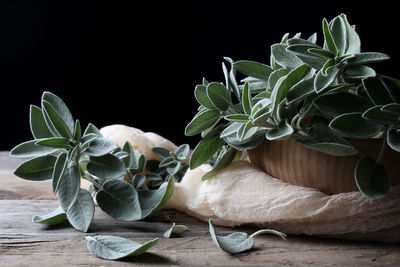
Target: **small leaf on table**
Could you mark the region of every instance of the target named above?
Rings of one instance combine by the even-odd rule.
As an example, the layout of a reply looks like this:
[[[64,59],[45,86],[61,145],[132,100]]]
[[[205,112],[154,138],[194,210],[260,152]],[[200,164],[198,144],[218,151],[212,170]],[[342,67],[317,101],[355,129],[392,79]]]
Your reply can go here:
[[[127,257],[140,255],[144,253],[158,242],[158,238],[152,240],[143,244],[137,243],[128,239],[115,236],[105,235],[98,235],[96,236],[86,236],[86,240],[88,241],[87,246],[90,252],[99,257],[103,259],[110,260],[116,260]]]
[[[32,222],[36,223],[40,223],[48,225],[53,225],[58,224],[64,221],[67,217],[65,213],[61,207],[58,207],[57,209],[47,214],[43,215],[36,215],[32,217]]]
[[[78,196],[72,207],[68,210],[67,215],[68,220],[75,229],[83,232],[87,232],[92,221],[94,216],[95,209],[93,200],[90,192],[84,189],[80,189]]]
[[[168,238],[172,237],[175,229],[183,229],[181,230],[187,231],[188,229],[188,227],[184,225],[176,225],[175,221],[172,226],[173,227],[171,227],[164,233],[164,237]]]
[[[255,243],[254,239],[257,235],[265,233],[269,233],[277,235],[281,237],[282,239],[286,239],[286,234],[274,230],[266,229],[260,230],[256,232],[249,236],[248,234],[243,232],[239,232],[233,233],[227,236],[222,237],[217,235],[216,234],[211,218],[209,224],[210,233],[213,240],[216,245],[226,252],[233,254],[241,253],[249,250],[253,247]]]

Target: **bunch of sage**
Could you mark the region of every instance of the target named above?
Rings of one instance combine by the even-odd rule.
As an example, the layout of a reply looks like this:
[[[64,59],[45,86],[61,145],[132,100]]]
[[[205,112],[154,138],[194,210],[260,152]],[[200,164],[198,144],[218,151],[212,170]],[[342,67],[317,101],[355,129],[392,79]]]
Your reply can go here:
[[[386,54],[373,52],[361,52],[361,41],[355,29],[349,22],[345,14],[341,14],[328,22],[325,18],[322,22],[323,46],[317,45],[317,33],[305,39],[298,33],[291,37],[286,33],[280,42],[272,45],[269,65],[247,60],[234,61],[230,58],[224,58],[230,65],[230,70],[222,63],[225,83],[203,81],[195,87],[194,94],[199,104],[198,112],[184,130],[187,136],[201,134],[202,139],[194,149],[190,162],[191,169],[207,162],[214,162],[214,169],[202,177],[206,180],[211,178],[221,169],[242,157],[242,152],[257,147],[263,139],[280,140],[294,136],[301,145],[335,156],[345,156],[357,154],[357,150],[346,138],[367,139],[382,133],[382,146],[380,155],[377,159],[367,156],[360,159],[355,171],[355,179],[360,191],[370,198],[381,198],[389,192],[389,179],[382,164],[383,154],[387,146],[400,153],[400,81],[378,73],[366,65],[390,59]],[[238,81],[237,73],[244,77]]]
[[[187,168],[188,145],[182,145],[176,151],[172,152],[164,148],[154,148],[153,150],[163,161],[147,161],[145,155],[136,150],[127,142],[122,147],[118,147],[114,141],[104,138],[100,132],[94,125],[90,123],[83,132],[79,120],[74,120],[66,104],[57,96],[49,92],[44,92],[41,101],[41,107],[30,105],[30,128],[34,139],[23,143],[12,149],[9,156],[29,159],[18,167],[13,174],[26,180],[39,181],[52,179],[53,194],[58,194],[59,206],[56,210],[47,214],[33,217],[33,222],[48,224],[62,223],[66,218],[74,228],[80,231],[87,232],[94,216],[94,196],[100,208],[115,219],[127,221],[144,219],[159,210],[173,194],[175,178],[180,180]],[[88,180],[91,184],[89,191],[81,187],[81,179]]]

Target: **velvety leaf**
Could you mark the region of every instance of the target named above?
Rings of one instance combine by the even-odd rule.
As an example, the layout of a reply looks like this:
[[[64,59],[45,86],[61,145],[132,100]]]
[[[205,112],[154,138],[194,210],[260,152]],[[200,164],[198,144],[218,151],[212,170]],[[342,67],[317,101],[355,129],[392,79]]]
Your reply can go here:
[[[41,108],[37,107],[38,106],[31,105],[30,108],[30,127],[32,134],[35,139],[46,138],[53,137],[53,135],[48,128],[43,116]]]
[[[75,165],[73,165],[67,169],[68,170],[64,172],[63,178],[62,176],[59,187],[58,192],[59,201],[60,205],[65,212],[67,212],[74,204],[78,196],[80,188],[80,177],[79,168]]]
[[[157,157],[162,160],[170,156],[170,151],[167,149],[163,147],[153,147],[152,150],[154,154],[156,154]]]
[[[216,163],[212,170],[206,173],[201,177],[203,181],[211,179],[217,175],[219,171],[220,171],[226,167],[231,163],[236,160],[238,160],[242,157],[243,153],[240,151],[238,151],[231,147],[230,146]]]
[[[103,137],[99,130],[94,124],[91,123],[90,122],[84,132],[84,135],[92,134],[96,134],[99,137]]]
[[[109,153],[119,147],[117,145],[113,140],[102,138],[97,137],[99,138],[97,138],[90,142],[88,147],[85,151],[86,154],[90,156],[95,156],[97,157],[102,156]]]
[[[328,116],[332,118],[347,113],[359,112],[363,112],[371,107],[372,107],[372,103],[367,99],[358,95],[350,93],[333,93],[329,94],[324,94],[314,99],[314,105],[323,113]]]
[[[294,54],[304,63],[317,70],[321,69],[323,65],[324,65],[326,61],[326,57],[318,56],[314,54],[309,52],[310,47],[311,48],[320,48],[320,47],[313,44],[309,45],[309,44],[292,44],[287,47],[287,50]]]
[[[21,164],[17,168],[14,172],[15,175],[19,177],[27,180],[38,181],[47,180],[52,178],[52,174],[55,162],[56,162],[56,157],[49,155],[45,155],[47,156],[42,156],[34,158]]]
[[[335,156],[343,156],[354,155],[358,153],[357,149],[354,148],[350,142],[343,138],[337,135],[330,129],[328,127],[321,124],[313,124],[310,129],[307,136],[301,136],[296,139],[297,142],[311,149],[312,149]]]
[[[338,50],[329,27],[327,20],[324,18],[322,23],[323,27],[323,32],[325,40],[325,43],[324,43],[330,52],[337,54]]]
[[[333,59],[336,55],[333,53],[329,51],[324,49],[315,48],[311,48],[307,50],[309,51],[308,52],[317,56],[322,56],[327,58],[328,59]]]
[[[291,53],[286,50],[287,46],[288,45],[282,44],[275,44],[271,46],[271,53],[277,63],[286,69],[291,70],[296,68],[303,64],[303,62],[297,57],[292,53]]]
[[[339,71],[340,70],[333,66],[332,66],[326,69],[326,75],[321,71],[323,70],[319,70],[315,78],[314,83],[314,89],[316,93],[318,93],[325,89],[332,84],[339,72]]]
[[[188,227],[184,225],[176,225],[175,221],[172,226],[164,233],[164,237],[169,238],[171,238],[172,237],[175,230],[176,229],[181,229],[185,231],[189,230],[188,229]]]
[[[94,216],[95,208],[93,200],[90,192],[84,189],[80,189],[76,200],[70,209],[68,210],[67,215],[68,220],[73,227],[77,230],[83,232],[87,232],[92,221]]]
[[[272,73],[273,69],[270,67],[266,65],[256,62],[244,60],[240,60],[233,63],[233,67],[240,72],[248,76],[264,80],[267,80],[270,74]]]
[[[244,252],[252,249],[255,243],[254,239],[257,235],[265,233],[269,233],[274,234],[279,236],[283,239],[286,239],[286,234],[274,230],[266,229],[260,230],[256,232],[249,236],[247,233],[241,232],[236,232],[229,235],[221,237],[216,234],[211,218],[209,221],[209,230],[212,238],[215,244],[220,248],[226,252],[231,254],[235,254]]]
[[[287,97],[288,104],[290,104],[305,97],[306,96],[311,94],[314,93],[314,77],[310,77],[312,78],[305,79],[299,82],[290,88],[288,92]]]
[[[374,77],[376,76],[376,72],[371,68],[367,66],[361,65],[349,65],[345,70],[343,74],[344,78],[353,79],[361,79],[370,77]]]
[[[347,49],[344,54],[356,54],[360,53],[361,47],[361,42],[359,37],[357,33],[349,23],[345,14],[342,14],[340,15],[346,27],[347,37]]]
[[[371,78],[363,79],[362,82],[365,90],[372,102],[376,105],[383,105],[388,104],[393,102],[393,100],[390,93],[378,77],[373,77]]]
[[[156,190],[142,190],[138,191],[141,211],[141,220],[153,214],[161,209],[172,196],[175,186],[175,180],[173,176],[170,176],[168,183],[164,186]]]
[[[269,77],[268,81],[268,85],[271,90],[273,89],[280,78],[285,76],[289,73],[287,69],[282,68],[277,70],[273,71]]]
[[[382,53],[372,52],[362,52],[364,53],[360,53],[353,55],[355,56],[348,60],[350,64],[367,64],[374,63],[390,59],[391,58],[387,55]]]
[[[180,146],[179,146],[175,152],[176,155],[178,160],[185,160],[188,155],[190,151],[190,148],[188,144],[184,144]]]
[[[79,120],[76,120],[75,122],[73,138],[75,141],[81,140],[79,139],[82,137],[82,133],[81,126]]]
[[[52,189],[54,194],[56,194],[58,190],[60,184],[65,172],[67,165],[67,153],[61,153],[57,158],[56,162],[55,163],[52,175]]]
[[[99,206],[102,210],[112,217],[118,220],[128,221],[137,220],[141,219],[142,215],[138,194],[135,188],[130,184],[120,180],[111,180],[104,183],[101,189],[96,195],[96,199]]]
[[[42,108],[44,115],[45,122],[46,122],[50,131],[52,131],[53,135],[57,136],[61,136],[66,138],[69,139],[73,137],[72,135],[74,126],[74,122],[72,122],[72,129],[71,129],[69,124],[63,120],[64,118],[62,114],[59,114],[57,108],[52,105],[48,102],[44,100],[42,100]]]
[[[36,145],[46,146],[60,148],[72,148],[71,143],[70,145],[69,139],[67,139],[63,137],[51,137],[49,138],[45,138],[41,139],[36,142]]]
[[[392,113],[398,116],[400,116],[400,104],[396,103],[390,103],[392,104],[388,104],[381,107],[381,111],[386,112]]]
[[[228,136],[231,135],[235,134],[241,126],[243,124],[240,122],[234,122],[225,128],[221,133],[220,137],[223,138]],[[218,148],[215,152],[218,150],[219,150]],[[221,146],[222,148],[222,145]]]
[[[381,127],[377,124],[369,121],[362,118],[362,113],[347,113],[336,117],[331,122],[329,126],[332,129],[336,132],[350,138],[362,139],[366,139],[372,137],[376,135],[381,131]]]
[[[10,152],[10,157],[19,158],[27,158],[38,157],[50,154],[58,150],[57,148],[44,146],[36,145],[37,140],[32,140],[30,141],[24,142],[20,144],[13,148]]]
[[[75,124],[72,116],[66,104],[57,96],[56,95],[49,92],[44,92],[42,96],[42,101],[45,101],[49,103],[57,114],[65,124],[69,132],[72,133],[74,132],[74,126]]]
[[[61,207],[58,207],[57,209],[47,214],[43,215],[34,215],[32,218],[32,222],[37,223],[39,223],[49,225],[53,225],[58,224],[64,221],[67,217],[64,211],[63,211]]]
[[[245,123],[245,122],[249,121],[250,117],[249,115],[245,114],[229,114],[231,115],[227,115],[223,118],[227,120],[227,121],[234,122],[241,122]]]
[[[261,143],[264,138],[265,130],[263,130],[258,127],[251,127],[244,137],[242,141],[238,141],[236,132],[232,133],[232,134],[225,137],[224,138],[224,139],[229,145],[230,146],[238,150],[242,151],[252,149],[256,147]]]
[[[244,88],[242,96],[242,103],[243,109],[245,113],[245,114],[250,115],[251,113],[252,105],[251,100],[252,102],[252,98],[249,86],[249,83],[246,83],[244,87]]]
[[[211,82],[207,87],[206,92],[209,99],[216,108],[222,111],[223,111],[227,110],[231,103],[231,97],[229,92],[225,86],[220,83],[215,82]]]
[[[398,115],[391,113],[382,111],[381,109],[383,106],[379,105],[381,106],[376,106],[372,107],[364,112],[362,115],[363,118],[368,120],[379,124],[386,125],[395,124],[399,122],[399,118]]]
[[[393,102],[400,103],[400,81],[391,77],[385,76],[381,76],[380,79],[381,83],[382,83],[389,93],[393,101]]]
[[[91,156],[90,161],[87,165],[87,169],[89,173],[95,176],[100,178],[111,179],[116,179],[121,177],[126,174],[126,169],[123,161],[116,156],[111,154],[107,154],[97,157]]]
[[[355,172],[355,178],[358,189],[366,196],[371,199],[376,199],[381,198],[387,195],[389,191],[389,179],[387,175],[386,171],[383,165],[378,163],[372,158],[368,156],[364,156],[364,157],[360,159],[356,167]]]
[[[268,130],[267,131],[265,135],[268,140],[280,140],[285,139],[289,137],[293,134],[294,131],[290,124],[289,124],[286,119],[285,121],[282,121],[277,128],[272,129]]]
[[[389,147],[398,152],[400,152],[400,134],[397,129],[392,128],[387,131],[387,143],[389,146]]]
[[[195,88],[195,97],[198,102],[205,107],[209,109],[211,109],[215,108],[214,104],[211,102],[207,94],[207,91],[206,86],[202,85],[197,85]]]
[[[185,135],[189,136],[193,136],[200,133],[205,130],[207,129],[215,123],[220,117],[220,112],[217,110],[204,110],[196,115],[190,123],[186,126],[185,131]]]
[[[88,241],[87,246],[90,252],[99,257],[106,260],[116,260],[121,259],[127,257],[136,256],[140,255],[144,253],[158,242],[158,238],[152,240],[143,244],[136,243],[128,239],[115,236],[103,235],[99,235],[95,236],[86,236],[86,240]]]
[[[237,134],[237,137],[240,142],[242,141],[245,135],[250,129],[252,127],[253,127],[252,121],[248,121],[248,122],[242,124],[240,128],[238,130],[236,134]]]
[[[308,41],[314,44],[317,42],[317,33],[315,33],[311,35],[308,39]]]
[[[346,51],[347,45],[347,35],[346,26],[343,20],[340,16],[337,16],[331,21],[330,26],[330,30],[335,44],[338,50],[342,54]]]
[[[174,163],[168,166],[166,167],[168,168],[166,168],[169,175],[175,175],[179,170],[181,166],[181,163],[179,162],[174,162]]]

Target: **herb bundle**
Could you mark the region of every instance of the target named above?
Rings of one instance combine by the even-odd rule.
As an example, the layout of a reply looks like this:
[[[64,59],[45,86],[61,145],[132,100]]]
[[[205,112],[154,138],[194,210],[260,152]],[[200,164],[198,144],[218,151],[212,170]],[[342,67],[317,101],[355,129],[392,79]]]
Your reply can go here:
[[[299,143],[309,148],[336,156],[345,156],[357,154],[357,150],[348,139],[367,139],[380,134],[383,141],[380,155],[376,159],[369,156],[361,157],[354,174],[357,186],[362,193],[371,198],[381,198],[389,192],[389,178],[382,164],[383,154],[387,146],[400,153],[400,81],[378,73],[366,65],[390,59],[386,54],[371,52],[361,52],[361,41],[355,29],[348,21],[346,15],[342,14],[328,22],[325,18],[322,22],[323,46],[317,45],[317,33],[305,39],[298,33],[291,37],[286,33],[280,42],[272,45],[269,65],[252,61],[225,59],[230,65],[230,70],[222,63],[225,83],[203,81],[195,87],[194,94],[199,104],[198,112],[184,130],[187,136],[202,134],[202,139],[194,150],[190,162],[191,170],[210,160],[215,162],[213,170],[203,176],[203,181],[212,178],[218,171],[234,161],[242,158],[243,151],[255,148],[264,140],[280,140],[292,137]],[[244,77],[238,81],[238,72]]]
[[[57,96],[49,92],[44,92],[41,101],[41,107],[30,105],[30,126],[34,139],[23,143],[17,146],[10,152],[10,157],[31,158],[22,164],[15,170],[14,174],[23,179],[38,181],[52,179],[52,185],[53,193],[58,195],[60,205],[56,210],[48,214],[33,217],[34,222],[49,224],[57,224],[67,219],[76,230],[87,232],[94,216],[94,196],[100,208],[115,219],[127,221],[144,219],[159,210],[173,194],[175,179],[179,182],[188,167],[186,162],[189,151],[189,145],[182,145],[174,153],[162,147],[153,148],[154,153],[160,157],[161,161],[147,161],[145,155],[136,150],[127,142],[120,148],[111,140],[104,138],[100,132],[94,125],[90,123],[83,132],[79,120],[74,120],[66,104]],[[81,187],[81,179],[88,180],[91,184],[89,191]],[[161,187],[164,182],[166,186]]]

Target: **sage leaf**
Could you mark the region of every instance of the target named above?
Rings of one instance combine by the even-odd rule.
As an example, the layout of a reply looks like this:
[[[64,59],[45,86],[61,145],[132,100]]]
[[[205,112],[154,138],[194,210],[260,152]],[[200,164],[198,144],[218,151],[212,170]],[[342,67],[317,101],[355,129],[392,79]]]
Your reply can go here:
[[[390,113],[394,114],[398,116],[400,116],[400,104],[396,103],[393,103],[389,104],[382,106],[381,111]]]
[[[379,78],[378,78],[373,77],[373,78],[362,79],[363,87],[368,96],[375,105],[384,105],[389,104],[393,102],[393,100],[390,93],[384,85]]]
[[[152,150],[155,155],[160,159],[162,160],[170,156],[170,151],[167,149],[163,147],[153,147]]]
[[[358,153],[357,149],[355,149],[351,143],[345,139],[339,136],[326,126],[318,123],[311,126],[307,136],[302,136],[296,139],[297,142],[311,149],[319,151],[334,156],[345,156],[354,155]]]
[[[332,84],[339,72],[339,71],[340,70],[333,66],[326,68],[326,74],[325,76],[322,70],[322,69],[318,71],[314,81],[314,89],[316,93],[318,93],[325,89]]]
[[[332,20],[329,26],[330,26],[330,32],[331,30],[332,37],[337,48],[341,53],[342,54],[346,51],[347,45],[347,33],[346,26],[342,18],[343,17],[338,16]]]
[[[212,170],[206,173],[201,177],[203,181],[211,179],[217,175],[219,171],[220,171],[226,167],[231,163],[234,161],[241,159],[243,154],[242,152],[230,147],[224,153],[218,161],[217,161]]]
[[[47,180],[52,178],[52,174],[55,162],[57,158],[51,155],[45,155],[47,156],[42,156],[34,158],[21,164],[17,168],[14,172],[15,175],[19,177],[27,180],[38,181]]]
[[[220,83],[214,82],[210,82],[212,83],[209,83],[206,90],[207,95],[209,99],[216,108],[222,111],[226,111],[230,105],[231,103],[230,93],[226,87]]]
[[[388,130],[387,135],[387,143],[389,146],[389,147],[398,152],[400,152],[400,135],[397,129],[392,128]]]
[[[299,82],[290,88],[288,92],[287,97],[288,104],[290,104],[307,96],[313,93],[314,93],[314,77],[310,77],[312,78],[305,79]]]
[[[263,129],[259,127],[253,127],[249,129],[249,130],[245,135],[241,141],[238,140],[236,132],[232,133],[232,134],[225,137],[224,138],[224,139],[228,145],[234,148],[234,149],[242,151],[252,149],[256,147],[261,143],[265,136],[265,129]]]
[[[81,127],[79,120],[76,120],[75,122],[73,138],[75,141],[79,141],[82,136],[82,132]]]
[[[169,175],[175,175],[179,170],[181,166],[181,163],[179,162],[174,162],[172,165],[168,166],[167,167],[167,171]]]
[[[116,260],[121,259],[126,257],[137,256],[142,254],[157,243],[159,239],[157,238],[143,244],[137,243],[128,239],[115,236],[103,235],[98,235],[96,236],[86,236],[88,250],[95,255],[100,258],[107,260]]]
[[[91,134],[95,134],[99,137],[103,137],[99,130],[94,124],[91,123],[90,122],[84,132],[84,136],[87,135]]]
[[[74,131],[74,126],[75,124],[72,116],[66,104],[57,96],[56,95],[49,92],[44,92],[42,96],[42,102],[44,101],[50,104],[54,111],[60,118],[65,125],[66,129],[69,133],[73,133]],[[70,137],[72,137],[71,134]]]
[[[111,179],[116,179],[121,177],[126,174],[126,169],[123,161],[116,156],[111,154],[107,154],[98,157],[92,156],[90,157],[90,161],[87,165],[87,171],[91,174],[95,176],[100,178]]]
[[[318,56],[310,52],[309,51],[310,48],[319,48],[321,47],[314,45],[316,44],[309,43],[311,44],[290,44],[287,48],[287,50],[294,54],[304,63],[317,70],[321,69],[323,65],[324,65],[326,61],[326,57]]]
[[[32,134],[35,139],[45,138],[52,137],[53,135],[48,128],[43,116],[42,109],[36,106],[32,105],[30,107],[30,127]]]
[[[197,114],[190,123],[186,126],[185,131],[185,135],[189,136],[193,136],[200,133],[205,130],[207,129],[215,123],[220,117],[220,111],[216,110],[204,110]]]
[[[79,167],[74,164],[70,167],[65,172],[61,180],[59,185],[58,192],[59,201],[60,205],[65,212],[68,212],[69,210],[74,204],[78,196],[80,188],[80,178]]]
[[[381,131],[381,127],[377,124],[367,120],[363,119],[361,113],[348,113],[337,116],[330,122],[329,127],[335,131],[335,132],[350,138],[362,139],[366,139],[372,137],[376,135]]]
[[[312,54],[316,55],[317,56],[322,56],[328,58],[326,59],[331,59],[335,58],[336,55],[333,53],[329,51],[324,49],[314,48],[309,48],[308,51],[309,52]]]
[[[37,223],[39,223],[49,225],[53,225],[58,224],[64,221],[67,217],[65,213],[61,207],[58,207],[57,209],[47,214],[43,215],[34,215],[32,218],[32,222]]]
[[[293,134],[294,131],[290,124],[289,124],[287,120],[285,120],[281,122],[277,128],[271,129],[266,131],[265,137],[269,140],[280,140],[285,139],[289,137]]]
[[[93,200],[90,192],[84,189],[80,189],[76,200],[69,210],[67,212],[67,216],[68,220],[73,227],[77,230],[83,232],[87,232],[92,221],[94,216],[95,209]]]
[[[30,141],[24,142],[20,144],[15,147],[10,151],[10,155],[11,157],[20,158],[27,158],[38,157],[50,154],[58,150],[56,149],[58,148],[42,146],[36,144],[37,140],[32,140]]]
[[[252,104],[251,102],[252,98],[249,86],[249,83],[246,83],[244,87],[243,93],[242,96],[242,106],[245,113],[245,114],[250,115],[251,113],[252,108]]]
[[[372,158],[368,156],[364,156],[358,161],[355,171],[355,178],[358,189],[366,196],[371,199],[376,199],[381,198],[387,195],[389,191],[389,179],[383,165],[378,163]]]
[[[173,235],[175,229],[181,229],[185,231],[189,230],[188,229],[188,227],[184,225],[176,225],[175,221],[172,226],[164,233],[164,237],[169,238],[171,238]]]
[[[100,208],[109,215],[114,218],[118,220],[128,221],[137,220],[141,219],[142,214],[138,197],[138,193],[134,187],[128,183],[120,180],[111,180],[104,183],[102,187],[98,192],[96,196],[96,200]]]
[[[67,165],[67,153],[61,153],[57,158],[56,162],[55,163],[52,175],[52,189],[54,194],[56,194],[58,190],[60,184],[65,172]]]
[[[390,94],[392,99],[393,99],[393,102],[400,103],[400,81],[396,79],[389,77],[385,76],[381,76],[380,79],[380,80],[384,86]]]
[[[361,96],[350,93],[334,93],[330,94],[324,94],[314,99],[314,105],[324,114],[332,118],[346,113],[359,112],[363,112],[372,107],[372,103],[368,99]]]
[[[179,146],[175,152],[176,155],[178,160],[185,160],[187,157],[190,151],[190,148],[188,144],[184,144],[180,146]]]
[[[239,141],[242,141],[245,135],[250,129],[252,127],[253,127],[252,121],[249,121],[245,123],[241,125],[241,126],[238,130],[236,134],[237,134],[237,137]]]
[[[363,118],[376,123],[384,125],[388,125],[395,124],[399,122],[399,116],[396,114],[391,113],[382,111],[381,108],[384,106],[380,105],[379,106],[375,106],[365,111],[362,115]]]
[[[207,94],[207,91],[206,86],[202,85],[197,85],[195,88],[195,97],[198,102],[203,106],[209,109],[214,109],[215,107],[213,103],[210,100]]]
[[[141,220],[153,214],[161,209],[171,197],[174,191],[175,185],[175,180],[173,176],[170,176],[168,183],[164,186],[156,190],[142,190],[138,191],[141,211]]]
[[[234,122],[240,122],[244,123],[248,121],[249,121],[250,116],[246,114],[229,114],[231,115],[227,115],[223,118],[226,119],[227,121]]]
[[[287,46],[288,45],[282,44],[275,44],[271,46],[271,54],[274,58],[277,63],[283,67],[288,70],[292,70],[303,64],[303,62],[297,57],[293,54],[286,50]]]
[[[216,234],[211,218],[209,221],[209,230],[212,238],[215,244],[220,248],[226,252],[232,254],[236,254],[244,252],[249,250],[253,248],[255,243],[254,239],[257,235],[265,233],[270,233],[279,236],[283,239],[286,239],[286,234],[273,230],[268,229],[260,230],[256,232],[249,236],[247,233],[241,232],[236,232],[231,234],[227,236],[219,236]]]
[[[74,128],[73,130],[74,125],[72,125],[72,130],[70,127],[63,119],[62,114],[59,114],[55,107],[48,102],[44,100],[42,100],[42,108],[45,114],[44,118],[48,126],[50,131],[52,131],[55,136],[61,136],[70,139],[73,137],[72,135]]]
[[[361,47],[361,42],[358,34],[357,33],[349,23],[345,14],[342,14],[340,15],[346,27],[347,37],[347,49],[345,53],[342,54],[356,54],[360,53]]]
[[[367,66],[361,65],[351,65],[347,67],[344,72],[343,75],[344,78],[353,79],[362,79],[370,77],[374,77],[376,76],[376,72],[371,68]]]
[[[272,93],[272,89],[273,89],[280,78],[286,76],[289,72],[289,71],[283,68],[276,70],[275,71],[271,73],[270,77],[269,75],[268,84],[269,88],[271,91]]]
[[[323,25],[323,34],[325,39],[325,43],[324,43],[330,52],[337,54],[338,53],[338,49],[335,43],[335,41],[330,30],[327,20],[324,18],[322,23]]]
[[[245,75],[263,80],[267,80],[269,76],[273,71],[273,69],[269,66],[256,62],[244,60],[239,60],[241,61],[237,61],[232,64],[233,68]]]
[[[374,63],[390,59],[391,58],[387,55],[382,53],[372,52],[362,52],[364,53],[360,53],[353,55],[355,56],[348,60],[350,64],[367,64]]]
[[[90,142],[88,147],[85,151],[86,154],[90,156],[95,156],[97,157],[102,156],[109,153],[119,147],[117,145],[113,140],[102,138],[96,138]]]
[[[44,138],[37,141],[36,144],[37,145],[52,147],[61,148],[72,148],[71,144],[70,144],[69,140],[63,137],[52,137],[48,138]]]

